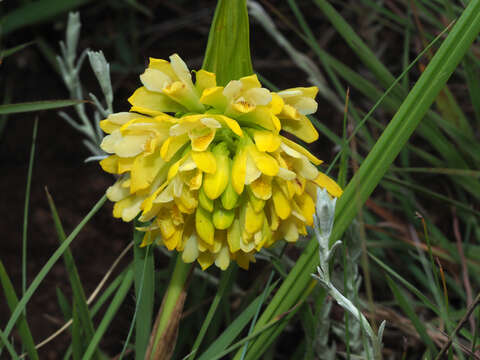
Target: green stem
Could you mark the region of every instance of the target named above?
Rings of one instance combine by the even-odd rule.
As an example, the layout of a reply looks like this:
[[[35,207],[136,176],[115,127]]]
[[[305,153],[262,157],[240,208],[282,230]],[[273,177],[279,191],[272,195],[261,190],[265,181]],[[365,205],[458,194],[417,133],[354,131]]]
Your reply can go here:
[[[153,349],[149,358],[152,359],[156,351],[159,342],[166,328],[179,297],[185,286],[186,280],[192,266],[192,264],[188,264],[183,261],[180,254],[178,254],[173,274],[168,287],[164,296],[163,308],[156,331]]]

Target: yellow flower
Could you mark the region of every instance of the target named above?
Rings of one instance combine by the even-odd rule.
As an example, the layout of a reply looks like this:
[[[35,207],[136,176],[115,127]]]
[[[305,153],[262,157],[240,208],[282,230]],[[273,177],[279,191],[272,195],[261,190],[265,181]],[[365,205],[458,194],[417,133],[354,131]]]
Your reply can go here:
[[[101,122],[101,128],[107,133],[101,145],[102,149],[112,155],[99,162],[105,171],[121,176],[107,191],[107,197],[115,203],[113,215],[129,222],[137,217],[147,225],[139,229],[145,232],[142,247],[155,242],[182,253],[184,262],[198,261],[203,270],[214,263],[224,271],[232,260],[247,270],[256,252],[283,239],[293,243],[302,235],[307,235],[306,226],[312,226],[318,187],[325,188],[332,197],[339,197],[343,192],[334,181],[315,167],[322,162],[300,145],[280,134],[281,129],[307,142],[313,142],[319,135],[306,116],[316,111],[316,87],[290,89],[275,93],[263,88],[255,75],[231,81],[224,87],[217,86],[215,74],[202,70],[195,72],[195,81],[183,60],[175,53],[169,60],[151,59],[149,66],[139,78],[143,85],[128,99],[132,106],[129,112],[116,113]]]

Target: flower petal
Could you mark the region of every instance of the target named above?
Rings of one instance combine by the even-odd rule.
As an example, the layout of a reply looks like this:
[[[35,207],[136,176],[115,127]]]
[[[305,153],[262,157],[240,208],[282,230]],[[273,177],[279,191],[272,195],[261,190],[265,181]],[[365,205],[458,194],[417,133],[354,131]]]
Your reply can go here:
[[[151,92],[144,87],[141,87],[134,92],[134,93],[128,100],[132,107],[131,111],[134,111],[149,115],[159,115],[164,112],[174,112],[186,111],[185,107],[172,100],[167,96],[163,94],[155,92]]]
[[[339,197],[342,195],[343,191],[339,185],[333,180],[329,177],[323,173],[319,172],[317,178],[313,181],[322,188],[325,188],[331,196],[335,197]]]
[[[196,164],[199,169],[206,173],[210,174],[215,173],[215,172],[217,168],[216,164],[216,160],[213,154],[209,151],[197,152],[193,151],[192,150],[191,155]]]

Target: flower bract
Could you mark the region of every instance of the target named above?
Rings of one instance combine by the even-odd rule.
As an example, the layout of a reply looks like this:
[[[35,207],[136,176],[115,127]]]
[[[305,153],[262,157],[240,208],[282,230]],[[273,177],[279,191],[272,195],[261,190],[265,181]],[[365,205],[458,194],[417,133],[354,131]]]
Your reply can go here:
[[[182,253],[184,262],[197,262],[205,269],[214,264],[224,271],[233,260],[246,270],[257,252],[283,239],[289,242],[296,242],[300,235],[306,235],[306,226],[312,226],[318,187],[326,189],[330,196],[339,197],[343,191],[334,181],[316,168],[322,161],[287,136],[286,132],[308,143],[315,141],[319,135],[306,115],[316,112],[317,87],[298,87],[274,93],[262,87],[255,74],[231,81],[225,86],[217,86],[215,74],[204,70],[194,71],[194,78],[182,59],[175,53],[169,61],[151,58],[147,70],[139,77],[143,85],[129,99],[131,111],[112,114],[100,124],[107,134],[100,147],[110,155],[99,163],[106,172],[119,175],[118,179],[107,191],[107,197],[115,203],[113,215],[127,222],[137,218],[145,224],[138,229],[145,232],[142,247],[155,242]]]

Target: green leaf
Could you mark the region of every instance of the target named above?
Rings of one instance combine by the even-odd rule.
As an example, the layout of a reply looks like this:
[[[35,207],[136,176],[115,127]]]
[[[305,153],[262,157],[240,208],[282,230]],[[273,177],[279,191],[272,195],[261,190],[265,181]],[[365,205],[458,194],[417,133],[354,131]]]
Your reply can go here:
[[[82,358],[82,360],[88,360],[92,358],[97,350],[99,344],[102,338],[116,314],[120,306],[123,302],[133,282],[134,274],[133,268],[129,267],[128,271],[123,279],[121,284],[105,313],[97,329]]]
[[[25,48],[35,43],[33,42],[35,41],[29,41],[31,42],[24,43],[8,49],[6,49],[0,52],[0,65],[2,61],[2,60],[8,57]]]
[[[202,68],[208,71],[216,73],[217,83],[220,87],[226,85],[229,81],[253,74],[253,69],[251,61],[249,38],[249,24],[246,0],[219,0],[215,12],[209,34],[205,56]]]
[[[425,327],[420,319],[419,319],[409,301],[405,297],[391,278],[386,274],[385,274],[388,284],[391,289],[393,294],[399,305],[403,310],[414,326],[423,342],[430,350],[431,354],[436,354],[436,348],[432,340],[428,334]]]
[[[420,122],[442,88],[480,31],[480,0],[471,0],[468,5],[448,36],[434,56],[429,64],[382,134],[337,202],[336,217],[331,239],[336,240],[340,238],[370,195],[381,180],[388,168],[396,157]],[[290,309],[298,300],[308,286],[311,280],[310,274],[315,271],[315,267],[318,263],[317,251],[318,245],[316,241],[311,241],[282,285],[258,321],[257,328],[261,328],[275,317]],[[281,324],[260,335],[250,346],[247,355],[247,359],[258,359],[275,339],[275,335],[281,331]]]
[[[3,332],[5,336],[8,336],[12,330],[14,325],[21,316],[27,304],[37,289],[40,284],[54,265],[66,250],[84,226],[103,205],[106,200],[105,194],[94,206],[79,224],[52,255],[34,279],[23,296],[18,303],[9,320]]]
[[[65,265],[69,278],[70,284],[72,288],[77,317],[81,323],[81,327],[84,332],[83,336],[86,343],[90,342],[94,332],[94,328],[92,320],[90,316],[85,294],[75,263],[73,256],[69,248],[67,248],[63,255]],[[46,191],[47,197],[50,209],[59,240],[61,245],[66,240],[66,236],[53,199],[47,189]]]
[[[87,102],[83,100],[52,100],[50,101],[40,101],[20,103],[12,104],[0,105],[0,115],[3,114],[21,113],[28,112],[36,111],[53,109],[67,107]]]
[[[134,229],[134,261],[135,283],[135,290],[137,301],[135,319],[135,353],[137,359],[144,359],[150,336],[152,324],[154,300],[155,288],[155,280],[154,257],[153,249],[149,247],[145,248],[140,248],[139,246],[145,233]],[[136,222],[135,226],[141,226],[141,223]]]
[[[192,350],[193,353],[190,359],[195,359],[196,355],[211,322],[216,312],[216,310],[221,301],[230,282],[231,276],[234,266],[230,266],[227,270],[222,273],[220,281],[220,284],[212,302],[208,312],[203,322],[200,330],[195,340]]]
[[[35,344],[28,324],[24,315],[22,313],[18,318],[17,323],[17,327],[22,343],[26,350],[28,354],[30,359],[39,359],[37,352],[35,348]],[[18,301],[15,291],[13,286],[2,262],[0,260],[0,282],[2,286],[6,301],[11,311],[13,311],[17,307]],[[3,343],[7,345],[7,349],[13,357],[12,352],[8,349],[9,343],[4,341],[4,339],[1,339]],[[2,337],[5,336],[5,340],[8,335],[1,333]]]
[[[28,2],[3,16],[0,20],[0,24],[2,28],[2,35],[6,35],[18,29],[38,23],[49,19],[55,16],[74,9],[88,2],[90,0],[64,0],[60,1],[56,0],[38,0],[36,1]]]
[[[65,320],[68,321],[71,317],[72,319],[72,309],[70,304],[66,297],[62,291],[59,287],[56,287],[57,302],[58,302],[60,309]]]
[[[201,356],[198,360],[209,360],[227,348],[242,331],[247,325],[256,313],[258,308],[264,300],[271,293],[278,283],[278,281],[268,287],[267,287],[265,292],[261,294],[249,304],[247,308],[239,315],[235,319],[223,332],[221,336],[214,342],[208,348]]]

